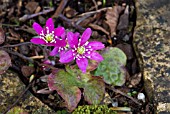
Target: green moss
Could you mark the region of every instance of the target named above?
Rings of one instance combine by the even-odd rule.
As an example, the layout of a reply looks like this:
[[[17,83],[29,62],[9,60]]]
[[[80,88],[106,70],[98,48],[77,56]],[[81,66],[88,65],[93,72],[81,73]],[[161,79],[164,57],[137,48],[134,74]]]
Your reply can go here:
[[[83,105],[85,106],[80,106],[77,108],[75,110],[72,114],[92,114],[90,113],[97,114],[116,114],[118,113],[108,108],[107,105]]]

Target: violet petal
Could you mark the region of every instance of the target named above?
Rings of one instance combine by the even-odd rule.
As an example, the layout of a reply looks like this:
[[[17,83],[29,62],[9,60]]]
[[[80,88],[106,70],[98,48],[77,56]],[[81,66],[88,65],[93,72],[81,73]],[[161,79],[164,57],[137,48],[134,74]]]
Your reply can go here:
[[[46,43],[47,46],[55,46],[57,44],[55,43]]]
[[[60,60],[58,60],[62,63],[68,63],[72,61],[73,59],[74,61],[74,58],[72,50],[70,50],[60,55]]]
[[[72,32],[68,32],[67,35],[68,42],[71,48],[74,48],[74,46],[77,47],[78,45],[78,41],[79,33],[75,33],[75,34]]]
[[[104,60],[102,56],[97,52],[93,51],[90,55],[90,59],[95,60],[99,62],[103,60]]]
[[[32,38],[30,41],[35,44],[45,44],[45,41],[43,39],[39,38]]]
[[[54,32],[54,24],[52,18],[49,18],[46,22],[46,27],[50,28],[49,29],[50,34],[53,30]]]
[[[90,37],[92,33],[92,30],[89,28],[87,28],[83,33],[81,37],[80,46],[81,46],[86,43],[86,42]]]
[[[64,27],[59,27],[54,30],[54,35],[60,37],[63,33],[64,35],[65,30]]]
[[[82,58],[78,59],[80,60],[76,59],[76,62],[80,70],[84,73],[85,73],[88,65],[88,59],[86,58]]]
[[[105,47],[103,43],[96,41],[91,41],[93,42],[89,42],[88,46],[91,46],[93,50],[99,50],[104,48]]]
[[[59,54],[61,55],[59,56],[63,56],[64,53],[65,55],[66,50],[60,50]]]
[[[39,36],[43,30],[43,29],[38,23],[34,22],[33,25],[34,30],[38,33]]]
[[[58,54],[59,47],[58,49],[58,47],[54,47],[54,49],[50,52],[50,56],[54,56]]]
[[[56,39],[55,46],[58,47],[65,47],[66,46],[66,42],[67,41],[63,40]]]

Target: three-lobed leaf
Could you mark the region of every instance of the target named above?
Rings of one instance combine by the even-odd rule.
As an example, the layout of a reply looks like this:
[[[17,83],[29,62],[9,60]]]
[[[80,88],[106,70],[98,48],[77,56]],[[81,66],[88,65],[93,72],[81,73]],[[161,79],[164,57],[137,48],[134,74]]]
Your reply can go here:
[[[88,81],[88,84],[87,82],[84,88],[84,97],[86,101],[90,104],[100,104],[102,100],[104,97],[105,89],[105,85],[103,80],[99,77],[93,77],[92,79]]]
[[[74,82],[74,79],[70,78],[68,73],[63,70],[60,70],[55,73],[49,75],[48,80],[48,85],[51,90],[56,90],[59,95],[64,99],[66,103],[66,107],[71,111],[73,111],[77,106],[77,105],[79,102],[81,98],[81,93],[80,89],[76,86],[75,87],[76,83],[76,79]]]
[[[103,76],[104,80],[107,84],[110,84],[116,86],[121,86],[125,83],[126,73],[125,65],[126,65],[127,58],[123,51],[118,48],[114,47],[109,47],[111,48],[107,48],[103,51],[102,55],[104,58],[104,60],[99,64],[98,68],[94,71],[94,75],[97,76]]]
[[[64,70],[59,70],[54,72],[49,75],[48,80],[48,85],[51,91],[52,90],[56,90],[59,95],[64,99],[66,103],[66,107],[71,111],[75,109],[77,106],[81,98],[81,92],[79,88],[83,88],[84,90],[84,96],[86,101],[90,104],[99,104],[102,100],[104,96],[105,90],[105,85],[103,79],[100,77],[94,77],[89,73],[83,74],[79,69],[74,66],[71,68],[68,66],[66,66],[66,71]]]

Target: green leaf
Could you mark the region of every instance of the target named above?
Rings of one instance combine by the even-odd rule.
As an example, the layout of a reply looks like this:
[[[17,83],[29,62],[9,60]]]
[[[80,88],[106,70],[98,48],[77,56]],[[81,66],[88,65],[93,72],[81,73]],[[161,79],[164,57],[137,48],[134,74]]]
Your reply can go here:
[[[69,87],[62,86],[58,86],[57,91],[60,96],[65,100],[67,107],[70,111],[73,111],[77,106],[81,98],[81,92],[79,88],[75,86]]]
[[[126,65],[126,64],[127,59],[126,56],[123,51],[118,48],[109,47],[111,48],[107,48],[103,51],[102,55],[104,58],[104,60],[100,63],[98,67],[94,72],[94,76],[102,76],[104,77],[104,81],[108,84],[110,84],[114,86],[121,86],[125,83],[126,75],[126,68],[123,66]]]
[[[121,64],[125,66],[126,64],[127,58],[124,52],[120,49],[116,47],[108,47],[110,48],[106,48],[103,52],[102,55],[104,58],[105,59],[109,59],[114,60],[117,64]]]
[[[76,83],[76,80],[73,79],[69,77],[70,75],[66,72],[64,70],[60,70],[58,71],[54,74],[50,74],[48,78],[48,85],[51,90],[56,90],[59,95],[64,99],[66,103],[66,107],[71,111],[73,111],[77,106],[77,105],[79,102],[81,98],[81,93],[80,89],[76,86],[75,87]]]
[[[94,70],[98,67],[99,63],[98,61],[93,60],[89,60],[87,70],[86,72],[89,72]]]
[[[71,66],[66,66],[66,70],[70,75],[75,76],[76,76],[76,79],[80,81],[81,85],[76,85],[81,88],[85,86],[82,86],[87,83],[87,81],[91,79],[92,77],[90,73],[89,72],[83,73],[82,72],[77,66],[78,65],[74,65],[74,66],[69,67]]]
[[[84,88],[84,96],[86,101],[90,104],[100,104],[102,100],[104,97],[105,89],[105,85],[103,81],[100,77],[93,77],[93,79],[89,80],[86,84]]]

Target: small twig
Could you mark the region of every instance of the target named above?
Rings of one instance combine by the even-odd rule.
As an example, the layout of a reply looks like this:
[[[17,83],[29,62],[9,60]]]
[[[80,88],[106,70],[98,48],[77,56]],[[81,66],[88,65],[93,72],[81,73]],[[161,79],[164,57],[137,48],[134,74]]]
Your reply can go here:
[[[96,10],[98,10],[98,8],[97,4],[95,0],[92,0],[93,4],[94,3]]]
[[[54,8],[51,8],[47,10],[44,10],[41,12],[29,15],[24,15],[23,17],[19,18],[19,21],[26,21],[27,20],[38,16],[44,14],[51,12],[55,10]]]
[[[82,16],[92,14],[100,13],[102,11],[109,10],[107,9],[112,9],[112,7],[108,7],[104,8],[94,11],[83,13],[77,16]]]
[[[15,47],[23,45],[32,44],[31,42],[22,42],[24,43],[20,43],[12,45],[5,45],[0,47],[1,48],[8,48]]]
[[[69,0],[62,0],[59,5],[57,9],[52,17],[52,18],[56,18],[60,15],[58,14],[62,14],[61,13],[65,7],[67,3]]]
[[[105,86],[110,89],[116,93],[118,93],[130,99],[134,102],[139,105],[143,105],[137,101],[137,100],[130,96],[124,93],[119,90],[109,86]]]
[[[127,111],[125,112],[129,111],[130,113],[131,109],[132,108],[126,107],[110,107],[109,109],[116,111]]]
[[[5,51],[9,53],[17,56],[21,58],[29,61],[30,62],[34,62],[33,59],[32,59],[21,54],[15,51],[7,50],[9,49],[4,49]]]
[[[8,24],[2,23],[0,23],[2,26],[13,27],[18,27],[20,25],[15,24],[17,25]]]
[[[109,32],[107,31],[102,27],[98,25],[90,23],[89,26],[90,27],[96,30],[99,30],[106,34],[108,36],[109,36]]]
[[[81,31],[84,31],[86,29],[82,27],[81,26],[76,24],[75,22],[70,19],[69,19],[64,16],[65,15],[59,14],[59,18],[64,21],[69,25],[72,26]]]
[[[21,94],[15,102],[5,110],[2,114],[5,114],[16,105],[23,96],[28,90],[31,86],[34,81],[33,81],[30,83],[29,84],[26,88]]]
[[[92,15],[93,14],[88,14],[82,17],[77,20],[76,25],[78,25],[84,20]]]
[[[49,68],[53,70],[59,69],[55,67],[54,67],[51,65],[46,64],[42,63],[35,62],[38,63],[39,66],[44,66]]]
[[[78,24],[80,23],[87,18],[97,13],[101,13],[99,12],[112,8],[111,7],[105,8],[94,11],[88,12],[78,15],[79,18],[81,15],[81,19],[80,17],[76,23],[76,25],[80,25]]]
[[[46,51],[47,50],[47,46],[44,46],[43,51],[43,53],[45,60],[48,59],[48,55]]]
[[[29,58],[34,59],[43,59],[45,57],[42,55],[38,56],[32,56]]]

